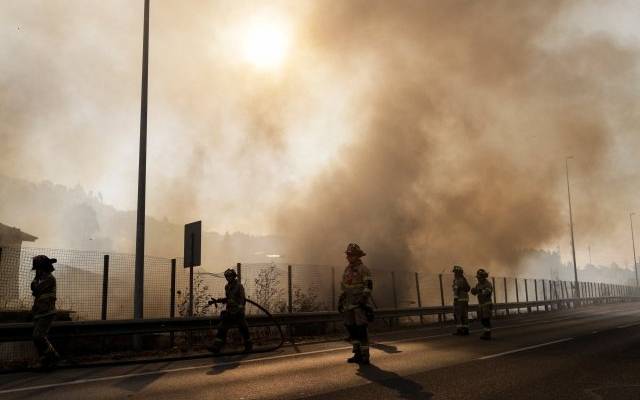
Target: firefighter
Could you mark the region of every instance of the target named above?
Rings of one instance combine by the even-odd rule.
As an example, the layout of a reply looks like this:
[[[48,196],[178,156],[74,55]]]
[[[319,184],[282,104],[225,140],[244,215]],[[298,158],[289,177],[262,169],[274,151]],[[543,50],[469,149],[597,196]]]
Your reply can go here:
[[[217,333],[212,346],[208,349],[215,354],[219,353],[225,343],[228,330],[233,327],[237,326],[243,339],[245,352],[250,352],[254,348],[250,337],[248,325],[245,318],[245,308],[246,300],[244,286],[239,282],[237,274],[234,269],[228,269],[223,273],[228,282],[225,286],[225,298],[215,299],[210,299],[209,304],[218,303],[226,304],[225,310],[220,314],[220,322],[217,328]]]
[[[466,336],[469,335],[468,308],[470,286],[464,275],[463,267],[456,265],[453,268],[454,277],[452,286],[454,303],[453,301],[454,314],[456,325],[456,331],[454,335]]]
[[[471,294],[478,296],[478,317],[483,327],[483,333],[480,338],[484,340],[491,340],[491,324],[492,302],[493,287],[487,278],[490,275],[483,269],[478,269],[476,276],[478,282],[475,287],[471,289]]]
[[[355,243],[350,243],[345,252],[348,264],[344,271],[341,284],[341,294],[338,309],[343,314],[344,324],[349,334],[353,348],[353,356],[346,361],[350,363],[369,364],[369,354],[368,323],[373,320],[373,311],[371,293],[373,285],[370,272],[360,259],[367,254]]]
[[[34,297],[34,303],[32,309],[32,313],[34,324],[32,335],[33,341],[39,356],[39,368],[46,370],[51,369],[55,367],[60,358],[47,336],[56,315],[56,310],[55,306],[56,298],[56,280],[52,273],[55,270],[53,264],[58,261],[54,258],[50,258],[44,255],[38,255],[33,258],[33,265],[32,270],[36,271],[35,277],[31,283],[31,290]]]

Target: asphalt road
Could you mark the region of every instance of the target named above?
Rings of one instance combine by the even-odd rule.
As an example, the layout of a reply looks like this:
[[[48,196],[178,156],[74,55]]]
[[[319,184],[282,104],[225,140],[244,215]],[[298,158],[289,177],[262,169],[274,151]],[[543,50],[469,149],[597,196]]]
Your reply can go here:
[[[49,374],[27,373],[0,375],[0,399],[7,399],[190,399],[367,399],[616,399],[640,399],[640,302],[586,307],[575,311],[540,313],[496,322],[495,340],[488,342],[478,340],[479,331],[468,337],[454,337],[438,329],[418,329],[375,336],[372,352],[372,365],[361,367],[344,362],[350,355],[350,347],[344,341],[283,348],[278,352],[256,355],[115,367],[64,369]]]

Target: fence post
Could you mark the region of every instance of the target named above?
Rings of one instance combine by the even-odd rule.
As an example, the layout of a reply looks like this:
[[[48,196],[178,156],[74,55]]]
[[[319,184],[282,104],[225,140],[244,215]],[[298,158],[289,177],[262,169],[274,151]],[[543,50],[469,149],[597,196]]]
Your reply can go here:
[[[415,276],[416,290],[418,306],[421,310],[422,306],[421,297],[419,281],[419,273],[415,271]],[[422,311],[420,311],[420,321],[421,325],[424,324],[423,319]]]
[[[394,271],[391,271],[391,275],[392,283],[393,294],[394,308],[397,309],[398,309],[397,293],[396,286],[395,275]]]
[[[331,268],[331,273],[332,281],[331,285],[332,289],[332,311],[335,311],[336,309],[336,297],[335,288],[336,290],[335,283],[335,268],[333,265]]]
[[[101,319],[106,321],[107,317],[108,292],[108,284],[109,276],[108,278],[109,270],[109,255],[104,255],[103,266],[103,275],[102,296],[102,300]]]
[[[188,316],[191,317],[193,316],[193,266],[189,266],[189,299]]]
[[[524,278],[525,288],[525,298],[527,305],[527,312],[529,313],[531,312],[531,308],[529,304],[528,286],[528,282],[526,278]]]
[[[291,313],[293,312],[292,295],[292,266],[288,264],[288,312]]]
[[[496,291],[497,289],[495,277],[492,277],[493,293],[493,302],[495,306],[494,305],[493,310],[494,316],[496,316],[498,315],[497,304],[497,295]]]
[[[540,311],[539,310],[539,306],[537,303],[539,300],[539,298],[537,286],[537,279],[534,279],[534,288],[535,294],[536,308],[536,312]]]
[[[508,305],[507,307],[508,301],[507,282],[507,278],[505,277],[503,278],[504,288],[504,293],[505,307],[505,311],[507,316],[510,314],[509,309]]]
[[[545,303],[544,305],[545,311],[548,311],[548,305],[547,301],[548,299],[547,297],[546,284],[544,279],[541,280],[543,292],[543,299]]]
[[[520,314],[520,307],[519,302],[520,304],[519,297],[518,279],[516,276],[515,281],[516,301],[518,303],[517,314]]]
[[[443,289],[443,285],[442,274],[439,274],[439,286],[441,301],[441,305],[444,309],[445,304],[444,299]],[[439,314],[439,318],[441,323],[441,327],[443,327],[446,319],[446,314],[443,309],[443,311]]]
[[[169,315],[172,320],[175,316],[175,295],[176,289],[175,291],[176,277],[176,260],[174,257],[171,261],[171,267],[170,290],[170,309]],[[172,330],[170,333],[170,348],[173,348],[174,344],[174,333]]]

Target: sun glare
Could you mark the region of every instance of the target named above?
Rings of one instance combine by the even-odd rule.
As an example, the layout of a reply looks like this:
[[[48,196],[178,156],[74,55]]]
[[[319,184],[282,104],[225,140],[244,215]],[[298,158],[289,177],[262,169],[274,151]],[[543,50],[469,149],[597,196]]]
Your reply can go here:
[[[245,33],[243,51],[245,60],[256,67],[263,69],[274,69],[282,65],[286,57],[290,42],[288,29],[282,22],[274,20],[254,20],[249,24]]]

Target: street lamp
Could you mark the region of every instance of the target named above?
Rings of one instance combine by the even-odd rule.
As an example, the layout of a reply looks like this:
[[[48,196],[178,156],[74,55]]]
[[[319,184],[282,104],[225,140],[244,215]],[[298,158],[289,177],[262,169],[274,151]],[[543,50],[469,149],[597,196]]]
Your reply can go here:
[[[566,173],[567,187],[569,208],[570,220],[570,224],[571,240],[573,260],[574,270],[575,285],[576,297],[580,299],[580,292],[577,271],[576,254],[575,250],[574,233],[572,216],[572,212],[571,199],[569,177],[568,160],[573,159],[573,155],[565,158]]]
[[[143,50],[142,65],[141,106],[140,133],[138,183],[137,216],[134,287],[134,319],[143,319],[144,282],[144,254],[145,232],[145,215],[146,171],[147,133],[147,103],[148,81],[148,52],[149,30],[149,0],[145,0],[144,5]]]
[[[638,277],[638,271],[636,255],[635,247],[634,234],[633,225],[633,221],[632,216],[636,214],[633,212],[629,214],[630,218],[631,234],[632,241],[633,253],[634,261],[634,265],[636,277],[636,286],[639,286]]]

